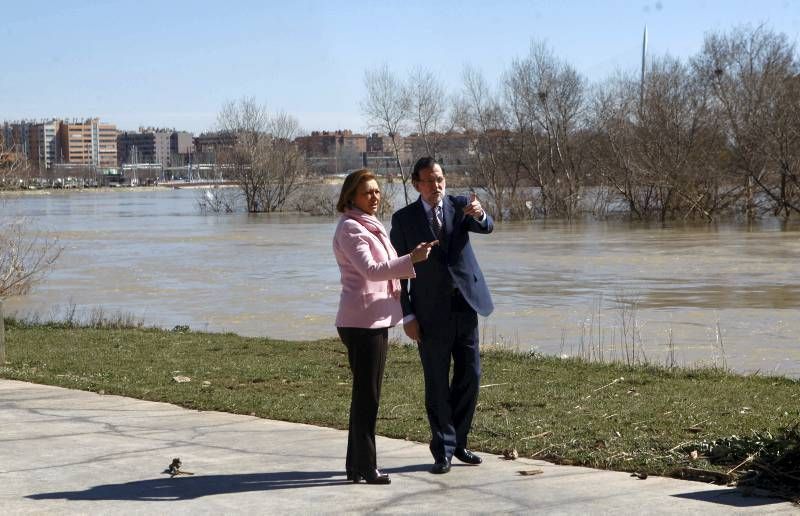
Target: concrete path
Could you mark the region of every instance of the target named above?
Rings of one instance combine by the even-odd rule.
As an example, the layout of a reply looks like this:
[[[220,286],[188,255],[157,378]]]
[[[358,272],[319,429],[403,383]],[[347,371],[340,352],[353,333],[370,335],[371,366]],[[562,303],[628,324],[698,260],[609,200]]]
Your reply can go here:
[[[346,483],[343,470],[347,432],[217,412],[199,412],[165,404],[0,379],[0,511],[4,514],[266,514],[391,512],[402,513],[436,513],[653,514],[798,514],[797,507],[779,500],[743,496],[730,488],[658,477],[638,480],[627,474],[556,465],[534,460],[504,461],[493,455],[484,455],[484,464],[476,468],[455,463],[449,475],[428,474],[431,459],[426,445],[407,441],[378,438],[379,465],[393,477],[390,487]],[[162,473],[174,457],[181,457],[183,469],[195,475],[171,477]],[[543,470],[536,476],[520,476],[519,470]]]

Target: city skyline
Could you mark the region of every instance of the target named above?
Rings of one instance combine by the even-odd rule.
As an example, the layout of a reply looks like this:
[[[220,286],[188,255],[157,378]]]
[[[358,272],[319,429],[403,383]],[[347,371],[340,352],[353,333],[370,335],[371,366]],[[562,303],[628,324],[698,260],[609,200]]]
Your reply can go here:
[[[776,0],[764,2],[715,1],[571,2],[552,6],[549,2],[499,1],[487,7],[478,2],[437,2],[329,3],[310,1],[288,4],[229,1],[222,10],[212,2],[138,3],[135,10],[128,3],[78,0],[68,3],[14,4],[3,8],[6,25],[0,29],[6,72],[0,76],[0,120],[100,117],[124,132],[147,126],[173,128],[198,133],[216,130],[216,115],[225,102],[251,96],[273,111],[284,111],[296,117],[305,131],[348,129],[366,134],[370,131],[359,107],[365,94],[363,73],[385,63],[401,78],[419,65],[436,73],[449,92],[459,91],[462,70],[466,64],[480,71],[494,85],[514,59],[526,55],[532,41],[544,41],[556,56],[570,63],[591,82],[598,82],[620,70],[634,73],[640,64],[642,31],[647,24],[649,56],[668,54],[684,59],[699,51],[706,32],[726,31],[747,23],[783,33],[795,44],[800,38],[800,0]]]

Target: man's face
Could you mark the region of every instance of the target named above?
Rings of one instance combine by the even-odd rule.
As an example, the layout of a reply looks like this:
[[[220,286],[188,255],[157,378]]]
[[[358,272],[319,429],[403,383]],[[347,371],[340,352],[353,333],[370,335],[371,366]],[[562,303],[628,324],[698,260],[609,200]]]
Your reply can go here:
[[[444,195],[446,184],[445,177],[439,164],[435,164],[431,167],[422,169],[419,174],[419,180],[413,184],[425,202],[432,206],[436,206],[442,199]]]

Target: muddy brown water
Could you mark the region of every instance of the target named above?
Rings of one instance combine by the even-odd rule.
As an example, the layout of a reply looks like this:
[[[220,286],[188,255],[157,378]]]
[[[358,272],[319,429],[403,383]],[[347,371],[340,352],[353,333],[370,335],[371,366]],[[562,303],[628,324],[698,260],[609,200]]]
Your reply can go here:
[[[495,313],[481,322],[482,342],[555,355],[587,355],[623,358],[633,353],[657,363],[725,365],[736,370],[800,377],[800,268],[800,227],[766,221],[752,227],[742,224],[648,226],[619,222],[586,222],[578,224],[538,222],[498,223],[494,234],[473,236],[473,243],[496,303]],[[330,247],[335,218],[294,214],[256,215],[202,215],[196,205],[202,190],[145,190],[136,191],[78,192],[2,197],[0,211],[4,221],[23,216],[46,234],[58,237],[65,250],[52,273],[28,296],[6,300],[7,312],[57,317],[72,304],[84,318],[99,306],[107,313],[122,312],[155,326],[189,325],[193,329],[293,339],[305,339],[335,336],[334,321],[339,291],[338,272]],[[402,331],[395,329],[392,336],[402,339]]]

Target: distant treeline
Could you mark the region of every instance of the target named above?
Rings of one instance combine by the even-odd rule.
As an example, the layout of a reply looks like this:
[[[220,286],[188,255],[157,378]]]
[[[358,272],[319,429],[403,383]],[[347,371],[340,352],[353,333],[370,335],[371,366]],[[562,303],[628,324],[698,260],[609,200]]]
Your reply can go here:
[[[666,55],[647,59],[644,72],[623,72],[594,85],[544,45],[534,42],[528,55],[514,60],[494,86],[477,69],[466,67],[459,91],[448,92],[434,72],[419,67],[400,79],[385,65],[365,72],[362,111],[372,129],[385,136],[383,148],[395,162],[398,180],[386,188],[401,188],[406,203],[414,198],[410,180],[408,139],[399,135],[415,134],[414,158],[421,152],[441,158],[446,164],[458,162],[459,179],[484,192],[483,199],[498,219],[542,217],[574,219],[587,213],[599,218],[621,213],[637,220],[656,220],[778,217],[787,220],[800,214],[800,60],[796,46],[784,35],[760,26],[707,35],[700,51],[685,61]],[[300,133],[298,121],[286,113],[272,114],[250,97],[227,103],[218,115],[218,127],[231,140],[216,153],[218,170],[241,186],[241,204],[250,212],[283,210],[294,195],[306,193],[311,205],[329,210],[332,203],[321,190],[310,191],[315,174],[293,140]],[[0,146],[0,188],[21,163]],[[234,211],[240,200],[233,198],[211,208],[215,211]],[[461,142],[454,150],[454,134]]]
[[[589,211],[599,217],[607,216],[611,207],[639,220],[746,218],[775,216],[787,219],[800,213],[800,63],[797,50],[785,35],[759,27],[708,35],[698,53],[685,61],[668,56],[648,58],[642,82],[640,71],[619,74],[599,84],[590,84],[578,71],[541,44],[533,44],[527,56],[514,60],[494,87],[476,69],[465,69],[461,91],[449,94],[432,72],[417,69],[403,82],[385,66],[365,73],[367,92],[362,108],[372,127],[389,135],[414,132],[423,137],[430,155],[439,155],[437,136],[452,130],[470,136],[470,156],[467,168],[473,185],[484,188],[494,213],[506,219],[537,217],[573,218]],[[404,185],[408,186],[410,171],[399,164]],[[394,151],[400,156],[402,142],[398,141]]]

